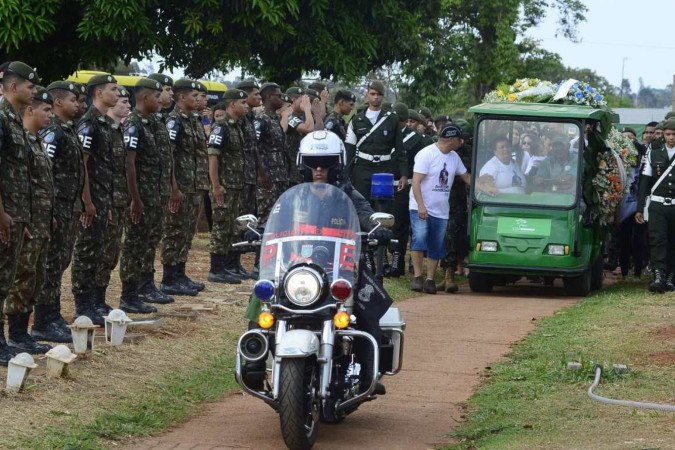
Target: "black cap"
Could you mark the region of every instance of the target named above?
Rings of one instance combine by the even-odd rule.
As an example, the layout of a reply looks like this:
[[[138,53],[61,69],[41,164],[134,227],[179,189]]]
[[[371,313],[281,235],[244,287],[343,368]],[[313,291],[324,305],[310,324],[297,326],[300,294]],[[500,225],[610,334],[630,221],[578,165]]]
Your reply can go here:
[[[35,68],[32,68],[28,65],[20,61],[14,61],[9,64],[5,70],[5,74],[6,73],[10,72],[24,79],[32,82],[36,84],[40,82],[40,79]]]
[[[113,83],[117,83],[117,81],[113,75],[109,74],[102,74],[93,76],[87,83],[87,86],[90,87],[105,84]]]
[[[162,91],[162,84],[160,81],[146,77],[148,78],[143,77],[145,78],[141,78],[136,82],[135,87],[136,90],[143,88],[159,91]]]
[[[281,100],[286,103],[292,103],[292,98],[287,94],[283,93],[281,96]]]
[[[152,80],[154,80],[158,82],[163,86],[169,86],[173,87],[174,82],[172,78],[169,76],[159,73],[154,73],[146,77]]]
[[[223,100],[238,100],[245,99],[247,98],[247,94],[242,90],[236,89],[232,89],[225,92],[222,97]]]
[[[285,93],[290,96],[297,96],[302,95],[306,93],[304,89],[296,86],[296,87],[289,87]]]
[[[243,80],[239,82],[236,86],[236,89],[243,90],[255,89],[259,89],[259,85],[258,84],[255,80],[250,79],[248,80]]]
[[[319,98],[319,93],[317,90],[313,89],[307,89],[306,88],[305,93],[310,96],[311,99],[318,98]]]
[[[45,87],[41,86],[36,86],[37,91],[34,97],[33,96],[34,101],[37,101],[45,103],[52,105],[53,103],[53,99],[51,95]]]
[[[408,106],[404,103],[400,102],[398,102],[393,105],[393,110],[396,114],[398,116],[398,120],[401,121],[406,121],[409,117],[409,110]]]
[[[350,91],[343,89],[341,89],[336,92],[335,96],[335,100],[334,100],[336,103],[341,100],[353,101],[356,102],[356,98],[355,94]]]
[[[456,126],[452,124],[445,124],[441,129],[439,133],[439,138],[443,139],[447,139],[455,137],[462,137],[462,133],[461,129]]]
[[[120,86],[118,90],[119,96],[120,97],[126,98],[130,98],[130,94],[127,88]]]
[[[314,90],[315,90],[320,93],[321,92],[327,89],[327,87],[325,83],[316,81],[318,82],[313,82],[308,85],[308,88]]]
[[[73,93],[77,96],[79,96],[81,92],[80,87],[76,85],[76,83],[65,81],[55,81],[48,85],[47,88],[48,91],[55,90],[63,90],[68,91]]]
[[[174,82],[174,83],[173,87],[174,91],[181,90],[196,90],[198,89],[197,84],[197,82],[193,80],[185,78],[183,78]]]

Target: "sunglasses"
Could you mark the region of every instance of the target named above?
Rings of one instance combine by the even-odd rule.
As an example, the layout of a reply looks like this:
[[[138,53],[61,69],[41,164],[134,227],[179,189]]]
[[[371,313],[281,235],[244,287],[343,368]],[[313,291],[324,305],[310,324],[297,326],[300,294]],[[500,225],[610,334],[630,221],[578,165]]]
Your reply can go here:
[[[313,156],[303,157],[303,164],[308,167],[312,169],[322,168],[323,169],[328,169],[335,166],[339,164],[339,159],[337,157]]]

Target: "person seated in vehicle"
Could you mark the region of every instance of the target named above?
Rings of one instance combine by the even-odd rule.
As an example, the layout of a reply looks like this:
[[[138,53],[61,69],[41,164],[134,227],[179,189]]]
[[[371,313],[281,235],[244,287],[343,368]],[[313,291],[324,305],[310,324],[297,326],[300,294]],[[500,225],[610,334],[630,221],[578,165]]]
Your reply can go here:
[[[558,139],[553,142],[551,146],[551,150],[548,157],[540,164],[536,175],[533,179],[534,190],[543,191],[561,192],[565,193],[574,192],[576,185],[576,181],[578,162],[577,157],[570,152],[569,143],[562,139]]]
[[[369,232],[373,227],[370,218],[374,212],[369,202],[353,187],[349,181],[342,178],[346,157],[346,153],[344,145],[337,135],[329,131],[316,131],[309,134],[301,141],[298,156],[298,168],[305,182],[312,182],[307,187],[307,195],[317,195],[327,210],[338,207],[336,202],[330,202],[330,192],[321,184],[330,184],[339,188],[350,198],[358,215],[361,231]],[[379,320],[393,302],[371,272],[367,270],[365,263],[361,261],[359,265],[358,281],[354,289],[354,313],[357,318],[357,329],[371,334],[377,342],[381,342],[381,331]],[[358,361],[361,366],[360,390],[365,391],[370,386],[374,360],[372,348],[364,339],[355,339],[354,350]],[[262,388],[265,371],[265,361],[252,363],[247,361],[241,371],[248,386]],[[385,245],[392,239],[392,231],[380,226],[370,237]],[[254,321],[259,311],[252,302],[247,311],[247,316],[250,320],[249,329],[259,327]],[[385,394],[385,387],[378,381],[374,394]],[[361,302],[361,289],[370,294],[365,298],[366,302]],[[258,240],[248,231],[244,238],[250,240]],[[338,216],[339,213],[323,214],[326,218]],[[270,338],[270,348],[274,348],[273,338]],[[252,375],[256,373],[263,376],[247,376],[247,372]],[[330,224],[316,223],[319,227]],[[298,196],[303,204],[304,196]]]
[[[501,193],[523,193],[527,184],[526,178],[518,164],[512,158],[512,151],[509,139],[505,137],[499,137],[493,143],[493,148],[494,156],[484,164],[480,170],[479,175],[476,181],[476,189],[488,195],[497,195]]]

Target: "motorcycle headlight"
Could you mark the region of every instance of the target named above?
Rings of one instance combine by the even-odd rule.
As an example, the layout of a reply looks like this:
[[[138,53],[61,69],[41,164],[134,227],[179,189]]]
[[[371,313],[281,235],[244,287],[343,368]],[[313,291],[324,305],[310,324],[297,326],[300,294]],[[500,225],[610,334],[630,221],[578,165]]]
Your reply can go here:
[[[307,267],[301,267],[291,271],[286,278],[284,285],[285,292],[289,300],[293,303],[299,306],[306,306],[310,305],[318,300],[320,296],[323,282],[319,273],[312,269]]]

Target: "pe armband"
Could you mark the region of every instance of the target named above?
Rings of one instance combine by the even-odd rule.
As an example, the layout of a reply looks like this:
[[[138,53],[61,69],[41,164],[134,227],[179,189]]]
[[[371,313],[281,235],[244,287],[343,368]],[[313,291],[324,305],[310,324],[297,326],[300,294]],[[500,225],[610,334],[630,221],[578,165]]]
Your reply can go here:
[[[650,202],[651,204],[651,196],[647,196],[646,198],[645,205],[643,211],[643,217],[644,221],[648,221],[649,219],[649,211],[648,213]]]

